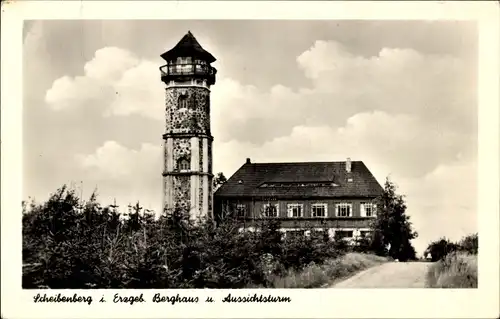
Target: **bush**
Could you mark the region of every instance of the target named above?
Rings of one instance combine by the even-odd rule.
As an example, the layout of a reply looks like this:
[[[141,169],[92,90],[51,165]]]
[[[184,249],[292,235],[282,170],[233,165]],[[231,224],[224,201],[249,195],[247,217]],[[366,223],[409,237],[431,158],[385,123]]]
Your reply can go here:
[[[441,238],[440,240],[430,243],[425,252],[424,255],[431,254],[431,260],[434,262],[444,259],[447,255],[457,251],[463,252],[474,255],[478,253],[478,233],[470,235],[463,238],[458,242],[455,243],[445,238]]]
[[[227,219],[217,225],[207,222],[193,223],[187,219],[184,211],[177,209],[156,219],[151,212],[143,210],[139,203],[128,207],[127,214],[121,214],[116,205],[101,207],[94,193],[87,202],[80,200],[73,190],[63,187],[58,190],[43,204],[23,203],[23,288],[95,289],[116,288],[136,289],[145,288],[242,288],[254,286],[274,287],[274,278],[294,272],[300,272],[314,264],[318,265],[343,255],[349,249],[340,241],[327,241],[324,235],[313,233],[308,237],[299,239],[287,238],[283,240],[278,221],[272,220],[260,223],[260,232],[239,232],[241,225],[237,220]]]
[[[435,262],[444,258],[450,253],[456,251],[459,247],[454,243],[445,238],[443,238],[439,240],[431,243],[428,247],[426,251],[427,254],[428,252],[431,256],[431,261]]]
[[[459,250],[475,255],[478,253],[478,234],[476,233],[477,234],[472,234],[465,237],[458,243],[459,249]]]
[[[430,266],[426,280],[426,285],[431,288],[477,288],[478,284],[477,277],[477,255],[473,255],[462,252],[454,252],[449,254],[441,260]]]

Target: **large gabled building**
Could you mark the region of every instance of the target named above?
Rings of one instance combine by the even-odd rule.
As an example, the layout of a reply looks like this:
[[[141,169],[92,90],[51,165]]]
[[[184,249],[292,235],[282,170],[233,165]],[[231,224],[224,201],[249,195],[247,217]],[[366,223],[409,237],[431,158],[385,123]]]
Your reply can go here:
[[[220,215],[232,214],[242,221],[245,228],[252,228],[256,221],[268,218],[279,218],[283,232],[296,232],[311,226],[321,231],[327,231],[331,237],[336,235],[345,238],[353,238],[365,235],[370,232],[370,223],[376,215],[376,205],[375,200],[384,190],[362,161],[323,162],[265,163],[252,163],[248,158],[246,162],[214,193],[215,211]]]

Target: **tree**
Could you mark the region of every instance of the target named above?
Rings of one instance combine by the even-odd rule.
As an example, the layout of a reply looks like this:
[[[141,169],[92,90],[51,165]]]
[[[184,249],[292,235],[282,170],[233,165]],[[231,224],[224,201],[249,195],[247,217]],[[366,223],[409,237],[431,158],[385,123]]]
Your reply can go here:
[[[403,261],[416,259],[416,253],[410,241],[419,235],[412,229],[412,224],[406,214],[406,204],[403,196],[396,193],[396,185],[387,178],[384,187],[384,191],[377,201],[377,217],[373,223],[374,235],[372,242],[372,250],[381,255],[387,255],[393,258]]]
[[[475,233],[462,238],[458,244],[459,245],[461,250],[465,251],[471,254],[477,254],[478,252],[478,233]]]
[[[445,257],[450,253],[455,251],[458,249],[458,245],[457,245],[446,238],[442,238],[429,244],[425,252],[426,254],[430,254],[431,256],[431,261],[435,262]]]
[[[445,237],[439,239],[430,243],[424,253],[424,255],[430,255],[432,261],[437,261],[445,258],[449,254],[458,251],[466,252],[470,254],[478,254],[478,235],[476,232],[475,234],[471,234],[463,238],[457,242],[453,242]]]
[[[227,179],[222,172],[218,172],[213,181],[213,190],[214,192],[218,190],[227,180]]]

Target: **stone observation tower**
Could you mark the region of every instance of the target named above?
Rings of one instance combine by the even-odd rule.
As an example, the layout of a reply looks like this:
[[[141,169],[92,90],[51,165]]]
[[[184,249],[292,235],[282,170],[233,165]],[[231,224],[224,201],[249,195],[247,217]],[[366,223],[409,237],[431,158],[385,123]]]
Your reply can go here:
[[[210,125],[210,86],[215,83],[216,69],[209,64],[217,60],[208,52],[203,49],[191,32],[188,32],[175,47],[160,56],[167,62],[160,68],[162,82],[166,84],[165,94],[166,116],[164,140],[163,201],[164,209],[169,213],[176,209],[181,209],[189,214],[192,219],[203,218],[211,218],[213,213],[212,175],[212,140]]]

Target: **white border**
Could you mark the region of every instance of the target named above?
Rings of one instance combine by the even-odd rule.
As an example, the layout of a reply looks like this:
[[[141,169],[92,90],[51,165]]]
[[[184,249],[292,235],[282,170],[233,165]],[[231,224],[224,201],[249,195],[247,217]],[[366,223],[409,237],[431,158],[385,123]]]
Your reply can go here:
[[[422,318],[426,317],[481,318],[497,317],[499,313],[499,231],[499,209],[498,104],[499,11],[497,2],[325,2],[188,2],[170,1],[166,2],[72,1],[19,1],[2,3],[1,54],[1,155],[2,199],[1,203],[2,259],[1,283],[2,287],[2,316],[8,318],[67,318],[76,317],[99,318],[131,318],[135,317],[162,318],[168,317],[187,318],[204,318],[211,317],[232,318],[255,317],[323,318],[330,317],[351,318],[370,317],[401,318],[405,317]],[[201,303],[197,305],[185,304],[159,304],[147,303],[130,306],[112,303],[100,304],[96,302],[103,292],[98,290],[77,292],[94,295],[94,303],[90,306],[83,304],[35,304],[31,302],[33,292],[21,290],[21,236],[20,223],[22,143],[21,117],[22,111],[22,28],[24,19],[208,19],[388,19],[392,20],[467,19],[479,21],[479,123],[478,200],[480,243],[479,268],[479,288],[475,290],[442,290],[392,289],[372,291],[368,289],[338,291],[334,290],[260,290],[256,292],[292,297],[292,304],[243,304]],[[227,290],[175,290],[167,293],[204,297],[209,295],[218,300],[230,293],[245,296],[252,290],[231,291]],[[119,291],[130,294],[143,292],[148,300],[155,291],[130,291]],[[116,291],[105,291],[108,298]]]

